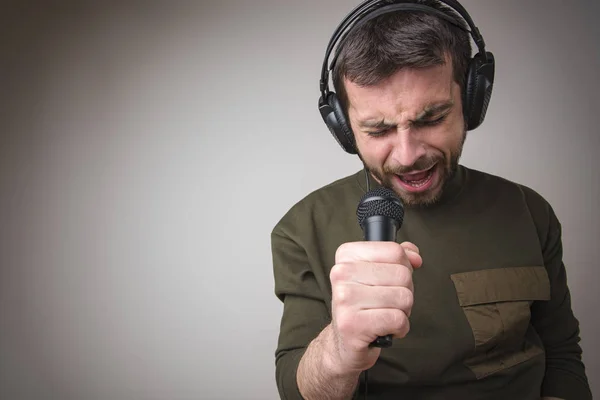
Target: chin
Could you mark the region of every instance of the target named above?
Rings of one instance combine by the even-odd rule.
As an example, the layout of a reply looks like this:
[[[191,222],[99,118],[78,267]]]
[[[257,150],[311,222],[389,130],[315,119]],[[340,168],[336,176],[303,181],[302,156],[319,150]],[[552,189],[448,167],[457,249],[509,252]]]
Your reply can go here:
[[[420,193],[407,193],[401,190],[395,190],[406,207],[426,207],[434,205],[438,203],[441,197],[441,189],[436,188]]]

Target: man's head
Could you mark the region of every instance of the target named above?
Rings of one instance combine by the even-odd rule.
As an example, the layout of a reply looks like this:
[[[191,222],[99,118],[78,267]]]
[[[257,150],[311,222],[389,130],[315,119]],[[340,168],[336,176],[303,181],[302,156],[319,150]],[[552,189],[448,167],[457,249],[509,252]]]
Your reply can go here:
[[[395,190],[407,205],[422,205],[434,203],[440,196],[444,185],[457,167],[466,135],[466,129],[462,103],[468,64],[471,54],[470,38],[467,32],[440,18],[421,12],[395,12],[374,18],[349,33],[339,53],[333,72],[333,83],[353,133],[360,158],[380,183]],[[433,1],[419,2],[441,10],[452,16],[456,13]],[[454,17],[460,23],[460,17]]]

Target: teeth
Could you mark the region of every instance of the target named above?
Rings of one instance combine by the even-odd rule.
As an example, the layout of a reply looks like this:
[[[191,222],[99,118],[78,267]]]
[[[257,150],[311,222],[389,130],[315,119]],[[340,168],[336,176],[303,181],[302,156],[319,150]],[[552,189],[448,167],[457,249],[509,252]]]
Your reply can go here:
[[[401,177],[402,181],[411,186],[415,188],[418,188],[423,186],[428,182],[432,175],[432,171],[430,171],[426,178],[416,181],[408,181]]]
[[[427,180],[429,179],[426,179],[419,181],[405,182],[408,184],[413,187],[418,188],[422,186],[429,181]]]

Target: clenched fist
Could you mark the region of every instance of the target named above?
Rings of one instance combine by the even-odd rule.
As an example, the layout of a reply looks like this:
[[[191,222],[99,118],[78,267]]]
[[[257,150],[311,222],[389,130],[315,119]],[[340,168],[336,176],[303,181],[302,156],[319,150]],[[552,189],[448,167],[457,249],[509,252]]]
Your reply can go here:
[[[413,295],[414,289],[412,277],[413,269],[421,266],[422,260],[417,247],[413,243],[405,242],[401,244],[393,242],[353,242],[341,245],[336,252],[336,263],[330,274],[332,289],[332,333],[335,344],[331,362],[333,367],[340,374],[362,371],[372,367],[379,356],[381,349],[369,346],[377,337],[391,334],[396,338],[404,337],[409,331],[409,318],[413,304]]]

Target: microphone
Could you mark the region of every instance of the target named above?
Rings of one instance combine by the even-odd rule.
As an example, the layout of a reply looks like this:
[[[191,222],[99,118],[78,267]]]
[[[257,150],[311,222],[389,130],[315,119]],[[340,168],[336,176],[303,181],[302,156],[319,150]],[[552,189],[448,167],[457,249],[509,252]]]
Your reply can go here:
[[[365,241],[396,241],[396,235],[403,222],[404,214],[404,207],[402,202],[395,192],[388,188],[384,187],[379,187],[365,193],[358,204],[357,213],[358,222],[362,229]],[[392,346],[392,335],[390,334],[385,336],[381,336],[371,343],[371,346],[386,348]]]

